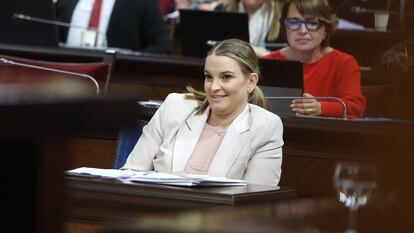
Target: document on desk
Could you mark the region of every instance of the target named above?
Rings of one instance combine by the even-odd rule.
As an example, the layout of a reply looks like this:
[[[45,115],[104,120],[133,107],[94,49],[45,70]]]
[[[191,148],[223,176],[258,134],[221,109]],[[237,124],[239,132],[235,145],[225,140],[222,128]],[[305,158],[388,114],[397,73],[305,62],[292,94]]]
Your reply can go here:
[[[163,173],[152,171],[144,171],[144,172],[129,170],[107,169],[94,168],[86,167],[81,167],[72,170],[66,171],[66,174],[72,176],[90,178],[112,178],[117,179],[125,183],[149,183],[166,185],[183,186],[239,186],[246,185],[245,180],[230,179],[223,177],[197,176],[185,175],[181,176],[167,173]]]
[[[157,100],[150,100],[146,101],[138,101],[139,104],[145,107],[150,108],[155,108],[157,109],[162,105],[163,101]]]
[[[158,184],[180,186],[242,186],[247,184],[244,180],[230,179],[223,177],[210,177],[206,176],[202,177],[186,176],[179,176],[166,173],[152,172],[143,172],[127,179],[128,181],[133,182],[155,183]]]
[[[82,167],[74,169],[64,172],[68,175],[81,177],[98,178],[108,178],[123,179],[128,178],[135,175],[136,172],[134,171],[129,170],[109,169],[94,168],[88,167]]]

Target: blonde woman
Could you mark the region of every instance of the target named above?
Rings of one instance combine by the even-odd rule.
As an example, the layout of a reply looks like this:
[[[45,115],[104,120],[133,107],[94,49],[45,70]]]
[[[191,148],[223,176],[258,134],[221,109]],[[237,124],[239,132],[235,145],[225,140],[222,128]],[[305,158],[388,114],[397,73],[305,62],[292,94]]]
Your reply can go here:
[[[266,42],[281,42],[279,38],[281,9],[281,4],[279,0],[227,0],[225,4],[220,4],[215,10],[222,10],[230,12],[240,12],[247,13],[249,17],[249,30],[250,42],[256,52],[257,56],[262,56],[268,54],[269,52],[265,47]]]
[[[257,84],[259,77],[258,59],[249,43],[234,38],[217,43],[208,54],[205,61],[204,76],[204,92],[189,88],[189,93],[183,94],[174,93],[169,95],[148,124],[144,128],[141,136],[127,160],[124,169],[145,170],[153,170],[166,173],[183,173],[243,179],[248,183],[268,185],[278,185],[281,173],[283,134],[282,122],[278,116],[264,109],[265,100],[261,91]]]

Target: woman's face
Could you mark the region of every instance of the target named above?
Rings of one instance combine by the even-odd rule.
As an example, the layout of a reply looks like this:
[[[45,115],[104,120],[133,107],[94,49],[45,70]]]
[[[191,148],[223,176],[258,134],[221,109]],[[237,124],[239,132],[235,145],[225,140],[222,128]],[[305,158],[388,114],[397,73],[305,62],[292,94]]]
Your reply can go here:
[[[291,4],[288,9],[287,20],[295,22],[296,18],[296,25],[298,25],[298,20],[300,25],[298,29],[293,29],[288,27],[288,25],[285,25],[287,38],[289,45],[289,47],[299,52],[311,52],[315,50],[315,49],[319,49],[322,42],[326,34],[326,29],[323,23],[314,17],[307,15],[301,15],[294,4]],[[315,23],[319,23],[320,26],[315,29]],[[300,21],[306,21],[307,25],[304,23],[300,23]]]
[[[255,85],[254,78],[251,77],[256,74],[250,75],[249,79],[246,79],[238,63],[234,59],[224,56],[218,56],[213,54],[206,58],[204,74],[205,75],[204,88],[211,109],[211,113],[223,117],[236,117],[245,107],[248,100],[248,89],[252,90]]]

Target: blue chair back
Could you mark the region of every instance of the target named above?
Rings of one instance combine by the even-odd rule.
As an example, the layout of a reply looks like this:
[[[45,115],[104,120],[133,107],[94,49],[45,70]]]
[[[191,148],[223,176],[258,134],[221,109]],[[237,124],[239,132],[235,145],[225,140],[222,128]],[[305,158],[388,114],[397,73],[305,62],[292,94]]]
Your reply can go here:
[[[114,169],[118,169],[122,167],[125,163],[130,153],[134,147],[142,133],[142,131],[143,127],[149,122],[142,120],[138,120],[136,124],[132,126],[123,128],[120,131],[118,135],[115,152],[113,167]]]

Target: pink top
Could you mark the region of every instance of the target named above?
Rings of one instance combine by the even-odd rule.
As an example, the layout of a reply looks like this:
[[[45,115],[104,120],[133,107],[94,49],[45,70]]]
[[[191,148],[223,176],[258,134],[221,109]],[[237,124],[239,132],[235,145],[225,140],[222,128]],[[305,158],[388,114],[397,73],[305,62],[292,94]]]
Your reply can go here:
[[[186,167],[185,167],[184,171],[189,174],[207,174],[211,163],[215,156],[217,151],[221,144],[227,129],[223,129],[216,127],[211,126],[206,123],[201,134],[199,139],[191,156],[187,163]]]

